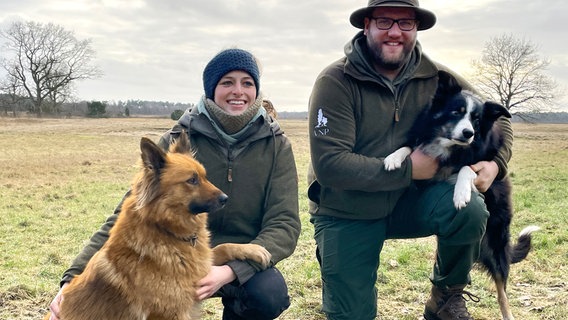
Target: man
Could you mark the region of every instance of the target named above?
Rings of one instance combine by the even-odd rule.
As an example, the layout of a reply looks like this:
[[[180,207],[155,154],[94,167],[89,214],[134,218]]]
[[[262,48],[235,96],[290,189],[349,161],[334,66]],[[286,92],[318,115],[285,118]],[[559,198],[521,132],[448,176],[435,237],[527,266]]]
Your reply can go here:
[[[310,208],[322,278],[323,310],[329,319],[375,319],[377,311],[377,292],[375,286],[381,250],[385,239],[437,236],[436,259],[430,280],[433,286],[424,311],[424,319],[473,319],[466,308],[465,298],[473,296],[463,289],[470,282],[469,273],[477,257],[489,214],[485,206],[482,195],[474,193],[469,204],[458,212],[452,202],[453,186],[445,182],[435,183],[429,182],[438,169],[437,161],[415,150],[399,170],[387,172],[383,167],[383,158],[405,144],[408,131],[419,114],[428,104],[436,89],[439,69],[452,72],[423,55],[416,31],[430,29],[437,20],[433,13],[420,7],[417,0],[370,0],[367,7],[355,11],[350,17],[351,24],[361,30],[345,47],[345,57],[331,64],[319,75],[314,85],[309,106],[310,143],[313,171],[318,179],[311,184],[308,192],[310,199],[320,205]],[[502,179],[507,173],[507,163],[511,157],[512,131],[509,120],[503,118],[498,121],[506,136],[504,146],[493,161],[481,162],[471,167],[477,172],[476,187],[485,192],[494,179]],[[453,73],[465,88],[473,88]]]

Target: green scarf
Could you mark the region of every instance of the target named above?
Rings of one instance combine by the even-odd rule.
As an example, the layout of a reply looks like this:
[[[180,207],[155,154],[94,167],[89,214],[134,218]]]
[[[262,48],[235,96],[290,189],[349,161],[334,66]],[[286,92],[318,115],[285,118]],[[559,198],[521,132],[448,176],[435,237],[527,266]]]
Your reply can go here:
[[[263,116],[267,113],[262,107],[262,97],[259,96],[251,106],[241,114],[236,116],[228,114],[212,100],[203,96],[200,102],[197,106],[199,112],[203,113],[211,120],[214,127],[229,144],[233,144],[237,142],[238,138],[245,132],[248,125],[256,120],[259,116]]]

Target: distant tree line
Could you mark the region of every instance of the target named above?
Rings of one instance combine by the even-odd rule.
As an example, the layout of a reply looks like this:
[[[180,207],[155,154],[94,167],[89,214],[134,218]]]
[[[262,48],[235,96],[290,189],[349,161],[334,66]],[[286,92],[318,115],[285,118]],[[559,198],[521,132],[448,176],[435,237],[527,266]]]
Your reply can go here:
[[[108,118],[123,117],[151,116],[158,117],[169,117],[175,121],[182,115],[184,111],[195,106],[193,103],[178,103],[158,101],[132,100],[126,101],[91,101],[71,102],[62,104],[60,110],[58,117],[110,117]],[[547,123],[568,123],[568,112],[518,112],[513,115],[512,122]],[[278,119],[293,119],[306,120],[308,117],[308,111],[278,111]],[[1,112],[0,116],[12,116],[13,110],[7,110],[6,105],[1,102],[10,97],[0,93],[0,102]],[[26,113],[25,108],[18,109],[20,113]],[[26,101],[23,97],[21,103],[25,105]]]
[[[74,117],[115,117],[146,116],[169,117],[174,113],[182,113],[188,108],[193,107],[193,103],[183,103],[162,101],[129,100],[125,101],[89,101],[69,102],[61,103],[56,113],[49,113],[43,114],[52,117],[63,117],[67,118]],[[0,94],[0,116],[11,117],[28,116],[30,113],[28,106],[32,103],[26,97],[20,97],[17,103],[6,103],[12,99],[9,95],[4,94]]]
[[[568,123],[568,112],[540,112],[536,113],[532,113],[514,114],[512,120],[513,122],[534,123],[552,123],[563,124]]]

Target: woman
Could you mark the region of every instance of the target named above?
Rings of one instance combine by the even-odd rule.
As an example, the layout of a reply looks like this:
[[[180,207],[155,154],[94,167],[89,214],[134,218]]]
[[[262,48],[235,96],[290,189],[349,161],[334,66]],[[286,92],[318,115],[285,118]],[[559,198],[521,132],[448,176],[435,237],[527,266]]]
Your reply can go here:
[[[267,115],[259,90],[260,71],[256,60],[252,54],[244,50],[232,48],[221,51],[204,68],[203,79],[205,94],[195,107],[187,110],[175,126],[161,137],[159,145],[167,150],[170,142],[184,131],[188,133],[196,157],[206,168],[209,180],[228,195],[229,199],[224,208],[208,215],[212,246],[222,243],[254,243],[264,247],[272,254],[271,267],[264,269],[252,261],[233,261],[221,266],[213,266],[208,275],[199,282],[198,299],[202,300],[214,296],[221,297],[224,306],[223,319],[275,319],[290,305],[287,286],[283,277],[274,265],[292,254],[296,246],[300,230],[297,173],[290,143],[277,122]],[[62,287],[76,275],[81,273],[90,258],[104,244],[120,210],[120,203],[115,212],[92,238],[63,276]],[[61,290],[50,305],[53,319],[57,319],[61,298]]]

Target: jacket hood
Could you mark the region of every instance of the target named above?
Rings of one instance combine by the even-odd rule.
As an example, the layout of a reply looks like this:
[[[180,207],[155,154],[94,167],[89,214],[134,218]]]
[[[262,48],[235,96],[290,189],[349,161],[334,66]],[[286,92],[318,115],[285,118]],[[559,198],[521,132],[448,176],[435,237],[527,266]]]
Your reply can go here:
[[[367,48],[366,37],[361,30],[344,47],[344,52],[347,59],[344,72],[349,75],[359,80],[377,82],[383,84],[390,82],[390,81],[376,72],[370,55]],[[405,65],[395,81],[400,82],[407,80],[412,76],[416,78],[431,77],[437,75],[437,67],[428,59],[422,59],[423,54],[420,43],[417,41],[409,62]]]

